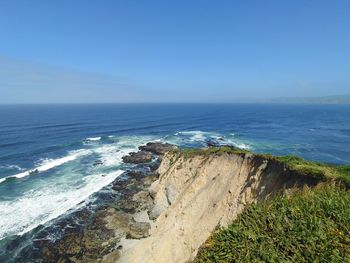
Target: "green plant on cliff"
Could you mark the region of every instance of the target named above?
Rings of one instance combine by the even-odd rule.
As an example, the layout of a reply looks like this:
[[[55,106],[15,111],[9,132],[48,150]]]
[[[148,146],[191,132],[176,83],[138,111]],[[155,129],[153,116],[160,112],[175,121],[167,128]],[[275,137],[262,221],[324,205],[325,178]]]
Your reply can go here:
[[[350,192],[339,186],[328,184],[311,189],[306,188],[295,193],[291,196],[276,196],[260,204],[252,205],[245,211],[226,229],[222,229],[213,234],[200,250],[195,262],[199,263],[208,262],[350,262]]]
[[[293,155],[281,156],[274,156],[270,154],[255,154],[247,150],[229,146],[224,146],[220,147],[210,147],[201,149],[195,148],[186,148],[178,150],[174,150],[174,152],[177,156],[182,155],[185,159],[192,158],[196,156],[202,156],[207,157],[215,155],[232,154],[240,155],[251,154],[251,155],[263,158],[267,160],[271,160],[282,163],[288,168],[297,172],[301,175],[306,175],[316,177],[320,179],[327,180],[338,180],[350,186],[350,166],[339,166],[305,160],[305,159]]]
[[[274,157],[270,157],[286,165],[290,169],[294,170],[304,175],[312,175],[324,179],[328,179],[339,180],[347,184],[350,184],[350,166],[339,166],[326,164],[317,162],[309,161],[299,157],[291,155],[283,156]]]
[[[232,154],[245,154],[250,152],[248,150],[240,149],[236,147],[228,146],[220,146],[222,147],[218,147],[198,148],[185,148],[173,150],[173,153],[177,154],[181,154],[183,157],[187,158],[191,158],[195,156],[209,156],[213,155]]]

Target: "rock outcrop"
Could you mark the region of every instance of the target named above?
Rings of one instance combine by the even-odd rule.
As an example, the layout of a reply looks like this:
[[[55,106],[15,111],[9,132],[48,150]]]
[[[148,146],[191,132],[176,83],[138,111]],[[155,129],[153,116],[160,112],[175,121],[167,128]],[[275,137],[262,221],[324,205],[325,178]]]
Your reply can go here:
[[[140,151],[138,152],[131,152],[131,153],[127,155],[122,157],[123,162],[126,163],[131,163],[135,164],[146,163],[152,161],[152,153],[145,151]]]
[[[157,155],[163,155],[168,152],[173,150],[177,149],[177,146],[173,145],[173,144],[157,142],[150,142],[145,145],[140,146],[139,149],[142,151],[147,151]]]
[[[166,153],[158,170],[160,177],[151,186],[149,192],[154,201],[154,205],[149,211],[150,218],[155,219],[155,223],[150,232],[150,236],[135,242],[130,246],[122,250],[118,262],[138,263],[189,262],[194,258],[199,248],[218,226],[227,226],[249,204],[262,201],[272,194],[281,191],[287,192],[307,185],[312,186],[318,183],[316,178],[301,175],[289,170],[282,164],[276,161],[248,153],[200,154],[192,156],[187,156],[180,151]]]

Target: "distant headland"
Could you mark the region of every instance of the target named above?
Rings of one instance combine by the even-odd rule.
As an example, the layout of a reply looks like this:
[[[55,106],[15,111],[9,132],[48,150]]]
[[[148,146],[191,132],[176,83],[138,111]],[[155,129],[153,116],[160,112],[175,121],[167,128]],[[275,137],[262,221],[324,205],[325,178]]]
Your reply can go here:
[[[319,96],[311,97],[313,96],[307,97],[279,97],[268,99],[263,102],[272,103],[280,103],[301,104],[350,104],[350,95],[334,95],[332,96]]]

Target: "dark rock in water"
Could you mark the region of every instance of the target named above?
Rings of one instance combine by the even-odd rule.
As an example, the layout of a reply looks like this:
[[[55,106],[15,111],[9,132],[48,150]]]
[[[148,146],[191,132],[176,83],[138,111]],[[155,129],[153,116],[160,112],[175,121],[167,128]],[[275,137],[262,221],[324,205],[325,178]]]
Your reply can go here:
[[[105,218],[109,215],[102,207],[93,213],[86,208],[76,212],[70,217],[64,217],[57,222],[54,226],[46,228],[36,234],[32,242],[32,247],[24,247],[16,257],[16,262],[87,262],[96,262],[97,259],[102,257],[113,250],[119,237],[116,235],[114,230],[109,228]],[[53,239],[49,237],[56,236]]]
[[[147,188],[155,181],[159,178],[159,174],[157,173],[153,173],[141,179],[142,184]]]
[[[100,160],[96,160],[93,164],[93,166],[96,166],[101,165],[104,163]]]
[[[158,178],[158,174],[149,174],[138,171],[131,170],[125,173],[128,179],[122,180],[118,180],[113,183],[112,189],[116,191],[120,197],[115,203],[119,210],[128,213],[134,213],[138,212],[142,210],[149,209],[152,205],[152,200],[147,191],[144,191]]]
[[[40,173],[39,172],[39,170],[37,169],[33,170],[32,170],[28,173],[31,175]]]
[[[141,151],[137,152],[133,152],[126,156],[122,157],[124,163],[130,163],[137,164],[150,162],[152,159],[152,154],[149,152],[144,151]]]
[[[209,147],[219,147],[220,145],[220,144],[217,140],[213,139],[209,139],[207,140],[206,141],[206,145]]]
[[[127,171],[127,175],[132,177],[136,177],[145,176],[145,173],[143,171],[133,170],[129,170],[131,171]]]
[[[135,221],[132,215],[128,213],[110,208],[108,211],[108,217],[105,218],[108,223],[109,228],[117,230],[117,231],[123,235],[125,234],[125,236],[129,239],[138,239],[143,238],[149,236],[150,226],[150,224],[146,222],[139,222]]]
[[[159,158],[158,160],[149,164],[149,167],[152,172],[156,171],[159,167],[160,165],[160,163]]]
[[[145,145],[139,147],[140,150],[146,151],[159,155],[163,155],[167,152],[179,148],[175,145],[170,144],[168,143],[154,142],[150,142]]]

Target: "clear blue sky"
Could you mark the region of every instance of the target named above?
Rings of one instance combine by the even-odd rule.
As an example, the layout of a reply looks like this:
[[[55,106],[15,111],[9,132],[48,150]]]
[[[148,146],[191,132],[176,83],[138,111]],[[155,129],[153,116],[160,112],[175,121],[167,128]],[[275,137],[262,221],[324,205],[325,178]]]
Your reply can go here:
[[[151,1],[64,0],[54,1],[1,0],[0,5],[0,103],[109,102],[226,102],[284,96],[321,96],[339,94],[350,94],[350,1],[345,0],[325,1],[203,1]]]

